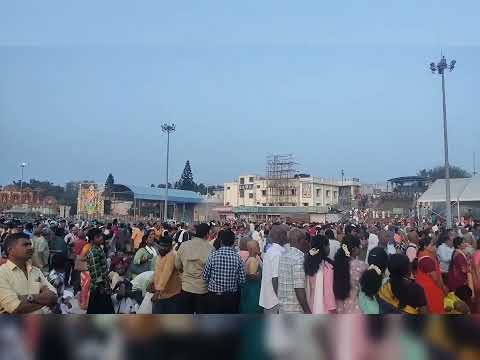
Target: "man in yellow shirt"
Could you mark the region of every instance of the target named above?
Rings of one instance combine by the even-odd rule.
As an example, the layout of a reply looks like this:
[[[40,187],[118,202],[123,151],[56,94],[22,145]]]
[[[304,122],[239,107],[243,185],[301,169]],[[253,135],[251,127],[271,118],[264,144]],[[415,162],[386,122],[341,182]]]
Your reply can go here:
[[[181,303],[182,313],[189,314],[200,314],[208,312],[206,308],[208,293],[207,284],[203,277],[203,272],[208,258],[210,254],[214,249],[207,239],[210,232],[210,226],[204,222],[196,226],[196,236],[190,240],[182,243],[178,250],[175,262],[175,267],[181,273],[181,283],[182,287],[181,298]]]
[[[132,237],[133,247],[135,251],[138,250],[139,247],[144,235],[144,227],[143,223],[139,223],[137,227],[133,227],[132,232]]]
[[[8,259],[6,263],[0,267],[0,313],[19,314],[34,314],[49,313],[49,308],[57,303],[57,296],[55,288],[48,282],[40,269],[29,264],[33,254],[32,243],[27,234],[21,233],[17,233],[8,236],[5,241],[5,248],[8,254]]]

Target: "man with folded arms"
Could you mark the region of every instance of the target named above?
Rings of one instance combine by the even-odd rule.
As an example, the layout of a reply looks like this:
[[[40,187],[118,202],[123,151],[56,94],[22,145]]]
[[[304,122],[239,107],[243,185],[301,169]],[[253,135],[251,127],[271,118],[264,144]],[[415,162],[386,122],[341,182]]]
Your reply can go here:
[[[8,254],[8,259],[6,263],[0,267],[0,313],[19,314],[35,314],[50,313],[49,307],[54,306],[57,302],[56,290],[47,280],[40,269],[31,265],[30,261],[33,254],[33,250],[31,241],[28,235],[24,233],[15,233],[7,237],[5,241],[5,248]]]

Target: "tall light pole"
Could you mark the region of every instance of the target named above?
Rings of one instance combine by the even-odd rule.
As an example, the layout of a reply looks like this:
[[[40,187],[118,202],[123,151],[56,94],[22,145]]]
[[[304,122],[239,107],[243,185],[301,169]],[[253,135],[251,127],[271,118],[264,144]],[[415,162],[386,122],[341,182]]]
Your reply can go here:
[[[173,124],[163,124],[162,127],[162,131],[167,134],[167,149],[166,170],[166,179],[165,190],[166,197],[165,195],[164,210],[164,221],[166,222],[168,219],[168,195],[169,187],[168,189],[169,179],[169,141],[170,133],[174,132],[175,130],[175,125]]]
[[[444,136],[445,167],[445,181],[446,201],[445,205],[446,209],[446,217],[447,229],[452,227],[451,200],[449,163],[448,156],[448,138],[447,125],[446,106],[445,83],[445,71],[447,68],[450,72],[454,69],[456,62],[455,60],[451,60],[450,64],[447,64],[446,58],[443,55],[441,59],[436,65],[434,62],[430,63],[430,69],[434,74],[437,73],[441,75],[442,83],[443,116]]]
[[[206,222],[210,221],[209,220],[209,209],[210,211],[209,207],[210,207],[208,199],[209,199],[209,186],[207,183],[206,188],[206,203],[207,207],[206,216]]]
[[[476,154],[474,151],[473,156],[473,176],[476,176],[477,172],[476,171]]]
[[[24,168],[28,165],[24,162],[20,163],[19,165],[21,169],[21,190],[23,190],[24,174]]]

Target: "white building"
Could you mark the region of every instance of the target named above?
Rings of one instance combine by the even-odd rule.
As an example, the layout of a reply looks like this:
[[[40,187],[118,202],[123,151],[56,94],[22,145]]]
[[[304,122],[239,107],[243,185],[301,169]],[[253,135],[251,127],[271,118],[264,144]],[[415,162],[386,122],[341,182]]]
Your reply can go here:
[[[337,205],[339,201],[340,191],[347,190],[347,194],[353,198],[356,196],[360,187],[359,179],[345,180],[343,182],[315,177],[295,178],[288,181],[288,186],[281,189],[280,197],[275,198],[269,194],[268,180],[262,177],[255,175],[244,175],[239,177],[237,181],[224,184],[224,205],[233,207],[244,206],[327,206]]]
[[[360,190],[360,183],[358,179],[340,181],[309,176],[279,181],[280,185],[273,191],[268,179],[257,175],[247,174],[239,177],[237,181],[224,183],[224,206],[232,208],[234,213],[254,213],[259,215],[272,214],[300,214],[304,213],[317,214],[325,214],[333,207],[337,207],[341,198],[351,201],[355,199]]]

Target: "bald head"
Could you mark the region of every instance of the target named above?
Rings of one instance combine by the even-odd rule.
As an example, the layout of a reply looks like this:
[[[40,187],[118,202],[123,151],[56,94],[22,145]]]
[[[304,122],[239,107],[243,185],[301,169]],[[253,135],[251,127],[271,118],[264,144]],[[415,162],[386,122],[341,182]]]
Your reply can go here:
[[[272,242],[276,243],[282,246],[286,244],[288,242],[287,235],[289,228],[287,225],[283,224],[278,224],[280,225],[273,225],[271,230],[270,232],[270,236],[272,240]]]
[[[302,230],[295,228],[294,228],[288,232],[287,236],[289,244],[293,247],[303,250],[305,244],[306,238],[306,233]]]
[[[249,240],[246,245],[250,257],[255,257],[261,253],[260,251],[260,247],[258,242],[254,240]]]
[[[413,231],[408,232],[407,237],[409,242],[411,243],[418,244],[418,235],[416,231],[415,230]]]

